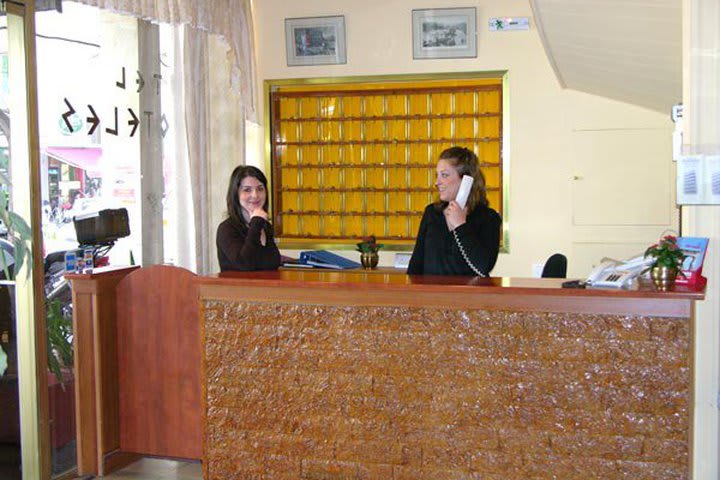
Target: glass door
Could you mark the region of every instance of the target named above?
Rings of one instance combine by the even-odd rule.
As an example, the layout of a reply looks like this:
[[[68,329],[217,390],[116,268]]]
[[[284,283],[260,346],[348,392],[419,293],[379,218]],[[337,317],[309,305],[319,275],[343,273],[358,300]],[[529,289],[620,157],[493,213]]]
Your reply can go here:
[[[44,308],[42,285],[42,246],[40,227],[37,111],[34,38],[34,2],[7,0],[1,2],[0,49],[0,215],[4,223],[0,230],[0,266],[2,270],[0,307],[4,312],[0,326],[0,386],[2,390],[2,426],[5,430],[0,432],[1,464],[0,478],[46,479],[50,476],[47,419],[47,390]]]
[[[10,170],[9,157],[10,121],[7,100],[9,91],[8,78],[8,24],[6,15],[1,15],[0,20],[0,420],[0,478],[12,480],[21,479],[20,411],[18,384],[17,335],[14,318],[15,292],[13,277],[15,250],[9,230],[8,186]]]
[[[37,11],[34,17],[37,75],[40,197],[43,253],[45,313],[48,355],[46,368],[49,438],[52,479],[76,471],[80,475],[103,472],[110,457],[105,455],[120,448],[118,430],[107,421],[97,438],[88,433],[88,377],[78,372],[87,372],[87,357],[73,349],[72,308],[71,288],[65,278],[65,255],[74,253],[81,260],[86,254],[94,256],[94,267],[163,263],[162,251],[148,245],[162,246],[164,181],[161,143],[168,128],[161,122],[160,93],[165,72],[161,68],[157,26],[129,16],[74,2],[65,2],[61,11]],[[106,401],[97,410],[108,411],[118,407],[111,394],[104,395]],[[103,375],[117,376],[119,365],[103,364]],[[124,221],[128,228],[113,229]],[[88,332],[76,331],[78,338]]]

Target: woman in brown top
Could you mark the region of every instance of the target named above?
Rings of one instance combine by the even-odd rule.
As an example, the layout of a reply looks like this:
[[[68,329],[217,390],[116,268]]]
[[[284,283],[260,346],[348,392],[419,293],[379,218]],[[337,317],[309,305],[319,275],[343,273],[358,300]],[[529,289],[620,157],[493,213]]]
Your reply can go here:
[[[281,256],[274,241],[272,225],[269,223],[267,210],[268,206],[267,179],[260,170],[252,166],[238,166],[232,173],[226,198],[228,214],[228,218],[219,225],[216,240],[219,264],[221,271],[234,270],[248,271],[257,270],[276,270],[281,262]]]

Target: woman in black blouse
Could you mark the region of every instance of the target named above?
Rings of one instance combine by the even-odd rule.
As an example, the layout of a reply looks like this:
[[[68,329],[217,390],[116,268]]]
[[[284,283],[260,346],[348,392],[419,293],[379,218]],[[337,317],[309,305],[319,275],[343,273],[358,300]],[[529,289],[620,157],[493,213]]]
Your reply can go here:
[[[273,229],[268,220],[268,206],[267,179],[260,170],[252,166],[238,166],[232,173],[226,198],[228,214],[228,218],[218,226],[216,240],[219,264],[221,271],[234,270],[276,270],[281,262],[281,256],[273,238]]]
[[[499,250],[501,218],[496,211],[488,207],[485,186],[485,179],[479,167],[478,157],[471,151],[462,147],[451,147],[441,152],[437,165],[437,175],[436,186],[439,192],[439,201],[426,207],[421,222],[414,250],[407,270],[407,274],[450,275],[470,275],[487,276],[495,265]],[[465,208],[461,209],[455,200],[463,175],[470,175],[475,179]]]

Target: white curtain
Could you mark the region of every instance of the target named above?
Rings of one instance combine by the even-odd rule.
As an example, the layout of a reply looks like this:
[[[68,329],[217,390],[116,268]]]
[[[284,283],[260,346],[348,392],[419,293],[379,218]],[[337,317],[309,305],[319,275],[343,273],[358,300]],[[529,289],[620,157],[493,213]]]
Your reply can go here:
[[[221,37],[228,43],[232,66],[230,82],[234,89],[240,94],[248,120],[256,121],[256,96],[254,46],[254,37],[251,6],[251,0],[74,0],[78,2],[152,21],[178,25],[184,24]]]
[[[225,194],[230,173],[239,164],[244,164],[245,136],[244,128],[246,115],[241,95],[229,85],[228,78],[231,66],[227,60],[227,47],[219,38],[188,26],[172,27],[172,47],[165,45],[162,50],[173,52],[172,59],[163,60],[163,78],[168,80],[168,86],[163,95],[163,110],[174,122],[163,141],[165,163],[170,163],[169,168],[167,197],[174,216],[169,220],[165,237],[166,258],[175,264],[201,274],[207,274],[218,270],[214,238],[217,225],[226,217]]]
[[[217,225],[225,218],[225,190],[230,173],[237,164],[243,163],[245,114],[239,94],[233,92],[227,80],[230,68],[226,59],[224,44],[217,37],[187,26],[171,28],[172,41],[163,46],[163,52],[173,53],[163,60],[163,79],[168,80],[163,95],[163,112],[173,121],[163,141],[164,157],[169,172],[166,192],[170,217],[166,225],[165,246],[166,260],[200,274],[206,274],[217,270],[214,236]]]
[[[210,272],[210,223],[208,163],[210,157],[208,137],[209,133],[208,124],[208,56],[207,34],[194,28],[185,29],[183,54],[184,100],[188,161],[191,184],[186,185],[186,191],[191,191],[194,211],[193,219],[195,228],[194,239],[196,256],[197,273],[206,274]]]
[[[167,205],[168,222],[164,237],[165,260],[197,273],[199,264],[196,234],[196,200],[190,188],[192,176],[190,166],[190,154],[188,144],[188,127],[185,114],[186,68],[184,57],[184,26],[170,27],[170,41],[164,36],[166,43],[163,47],[163,54],[167,55],[162,62],[162,75],[167,84],[162,96],[162,110],[169,122],[167,133],[163,141],[163,148],[165,167],[168,173],[165,192]]]

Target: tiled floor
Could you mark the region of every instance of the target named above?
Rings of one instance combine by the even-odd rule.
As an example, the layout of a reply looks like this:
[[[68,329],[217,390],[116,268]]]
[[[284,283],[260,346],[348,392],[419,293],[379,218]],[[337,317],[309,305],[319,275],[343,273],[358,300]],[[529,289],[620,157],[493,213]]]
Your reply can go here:
[[[166,460],[145,458],[128,466],[112,474],[101,478],[111,480],[202,480],[202,467],[200,463],[191,463]]]

